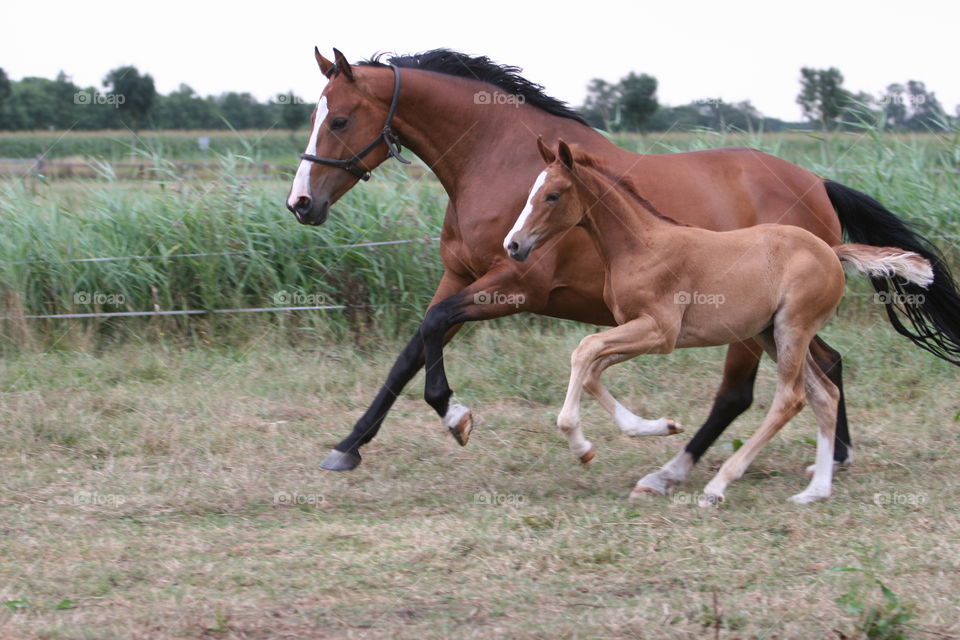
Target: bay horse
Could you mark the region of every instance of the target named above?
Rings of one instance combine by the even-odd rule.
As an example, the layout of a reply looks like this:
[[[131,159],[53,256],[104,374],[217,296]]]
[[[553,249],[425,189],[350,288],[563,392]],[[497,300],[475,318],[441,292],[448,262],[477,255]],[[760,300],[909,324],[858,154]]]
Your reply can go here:
[[[723,232],[682,225],[658,212],[627,179],[610,170],[599,157],[574,151],[561,138],[555,152],[538,139],[537,146],[547,166],[537,177],[517,221],[502,243],[512,259],[524,263],[535,249],[578,226],[585,228],[604,265],[603,297],[618,326],[584,338],[571,355],[571,371],[566,396],[556,422],[572,450],[585,464],[593,459],[596,449],[583,435],[580,420],[580,395],[585,388],[614,416],[619,406],[600,381],[600,374],[610,366],[646,353],[667,354],[678,348],[716,346],[753,339],[777,362],[777,385],[774,399],[759,430],[725,462],[704,490],[701,506],[723,502],[726,486],[741,476],[760,450],[809,400],[819,431],[813,476],[808,488],[790,499],[801,504],[829,498],[832,483],[834,438],[839,392],[810,354],[812,339],[838,307],[844,292],[843,262],[871,276],[899,277],[924,289],[933,282],[933,267],[920,255],[897,248],[849,244],[831,246],[805,229],[790,225],[764,224]],[[655,483],[641,479],[630,495],[635,497],[660,491]],[[682,452],[668,468],[684,465]]]
[[[543,164],[532,143],[541,134],[550,145],[560,137],[603,159],[614,171],[633,180],[658,210],[687,223],[715,230],[729,230],[775,221],[805,228],[832,245],[840,242],[843,230],[856,243],[902,246],[931,260],[937,275],[921,305],[899,305],[900,296],[886,296],[888,314],[897,330],[944,359],[960,360],[960,296],[945,263],[936,249],[871,197],[754,149],[732,148],[660,155],[628,153],[591,128],[580,115],[520,75],[516,67],[498,65],[487,58],[441,49],[408,56],[392,56],[386,64],[377,58],[353,65],[335,48],[333,62],[315,50],[315,59],[327,81],[311,120],[311,133],[285,204],[302,225],[323,225],[336,201],[389,157],[402,159],[401,144],[418,156],[435,175],[449,196],[439,247],[444,271],[420,328],[404,347],[372,403],[347,435],[320,464],[327,470],[350,470],[361,463],[360,447],[375,437],[400,391],[426,362],[425,398],[460,444],[466,444],[472,424],[470,410],[452,402],[441,351],[464,322],[491,319],[524,311],[597,325],[616,324],[602,297],[603,266],[585,231],[577,228],[544,248],[533,268],[511,261],[500,244]],[[706,421],[685,448],[692,465],[735,417],[749,407],[762,348],[754,341],[729,346],[722,381]],[[840,354],[817,337],[811,353],[841,392],[834,459],[840,464],[849,461],[851,454],[844,406]],[[640,433],[668,433],[660,422],[643,420],[624,409],[621,425]],[[882,291],[908,286],[878,277],[873,284]]]

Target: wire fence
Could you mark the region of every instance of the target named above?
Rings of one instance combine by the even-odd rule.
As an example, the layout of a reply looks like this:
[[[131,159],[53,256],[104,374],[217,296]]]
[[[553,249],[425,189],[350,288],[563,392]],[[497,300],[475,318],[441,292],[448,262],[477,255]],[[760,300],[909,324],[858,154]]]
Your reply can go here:
[[[228,309],[149,310],[141,311],[96,312],[52,314],[30,314],[11,316],[0,316],[0,320],[82,319],[105,318],[180,316],[215,314],[254,313],[305,311],[326,311],[368,308],[380,308],[388,305],[346,305],[333,304],[325,305],[234,308]],[[235,256],[250,255],[250,251],[236,251],[232,252],[211,252],[75,258],[63,260],[70,263],[180,259],[187,258]],[[298,253],[327,250],[366,248],[438,241],[440,237],[429,237],[420,239],[403,239],[367,242],[288,250],[281,253]],[[0,261],[0,265],[20,265],[43,264],[51,261],[41,259]],[[935,240],[960,240],[960,235],[936,235],[929,238]],[[858,295],[850,293],[846,295]]]
[[[99,318],[153,317],[168,316],[184,316],[214,314],[257,313],[305,311],[325,311],[380,308],[392,305],[353,305],[332,304],[324,305],[261,307],[253,307],[222,309],[190,309],[99,312],[66,313],[60,314],[29,314],[10,316],[0,316],[0,320],[86,319]],[[177,259],[221,256],[237,256],[250,255],[251,251],[236,251],[232,252],[212,252],[148,255],[118,256],[73,258],[62,261],[71,263]],[[440,237],[428,237],[419,239],[402,239],[356,243],[287,250],[279,253],[298,253],[328,250],[367,248],[438,241]],[[0,261],[0,265],[25,265],[50,263],[50,260],[38,259],[29,260]]]

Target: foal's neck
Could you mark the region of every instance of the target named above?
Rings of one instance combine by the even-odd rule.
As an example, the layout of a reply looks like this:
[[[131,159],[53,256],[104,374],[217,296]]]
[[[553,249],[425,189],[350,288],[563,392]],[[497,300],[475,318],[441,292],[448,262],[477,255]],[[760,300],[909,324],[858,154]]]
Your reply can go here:
[[[594,168],[585,168],[581,166],[578,170],[578,189],[581,201],[587,205],[583,223],[608,268],[621,257],[630,256],[648,255],[650,259],[658,260],[660,255],[670,247],[660,240],[668,236],[678,225],[654,212],[651,205],[640,196],[628,191],[626,187],[613,182]]]

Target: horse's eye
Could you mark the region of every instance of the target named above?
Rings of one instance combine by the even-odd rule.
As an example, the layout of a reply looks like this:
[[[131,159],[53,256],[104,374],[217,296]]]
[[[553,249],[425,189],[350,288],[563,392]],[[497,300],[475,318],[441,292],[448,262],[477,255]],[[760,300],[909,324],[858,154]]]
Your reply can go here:
[[[555,202],[560,199],[560,194],[555,192],[552,192],[547,195],[545,199],[548,202]]]
[[[344,128],[348,122],[347,118],[338,117],[333,119],[330,125],[331,130],[339,130]]]

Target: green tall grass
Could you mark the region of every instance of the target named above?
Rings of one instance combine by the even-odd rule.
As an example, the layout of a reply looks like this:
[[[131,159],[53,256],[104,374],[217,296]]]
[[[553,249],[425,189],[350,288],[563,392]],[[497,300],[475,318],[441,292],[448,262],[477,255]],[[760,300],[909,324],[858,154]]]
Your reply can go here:
[[[0,297],[3,316],[172,309],[222,309],[283,306],[349,305],[355,311],[323,313],[334,329],[365,325],[391,332],[414,321],[428,301],[441,274],[436,240],[445,204],[440,188],[433,180],[417,180],[388,165],[370,182],[356,188],[334,207],[327,225],[317,228],[300,226],[284,207],[289,181],[246,181],[235,178],[249,161],[231,154],[221,157],[220,180],[202,183],[177,181],[161,157],[156,159],[152,183],[118,183],[104,164],[101,180],[68,184],[46,184],[26,179],[0,182],[0,261]],[[336,246],[388,240],[412,240],[407,244],[347,250]],[[137,319],[88,321],[107,333],[119,325],[137,326]],[[162,323],[168,330],[181,329],[194,321],[182,317]],[[139,256],[128,260],[82,262],[79,258]],[[30,327],[47,326],[62,321],[32,321]],[[265,320],[284,321],[281,315],[261,314]],[[193,257],[172,257],[189,253],[222,254]]]
[[[283,206],[290,178],[246,180],[257,161],[255,147],[247,146],[248,155],[218,154],[217,180],[184,180],[178,177],[175,152],[137,151],[153,179],[146,181],[117,180],[109,161],[96,161],[97,180],[45,182],[30,176],[0,180],[0,261],[36,261],[29,264],[0,264],[0,316],[162,309],[212,309],[326,304],[351,306],[348,312],[256,314],[242,321],[256,326],[272,323],[299,330],[344,332],[371,329],[391,335],[410,331],[430,298],[441,273],[437,242],[426,239],[439,235],[447,196],[429,174],[407,173],[393,163],[384,164],[371,182],[356,187],[337,205],[325,227],[301,227]],[[873,195],[921,228],[952,256],[960,234],[960,129],[947,134],[894,135],[866,126],[860,132],[836,134],[740,134],[709,132],[618,137],[618,144],[652,154],[743,144],[767,151]],[[138,335],[144,327],[187,334],[237,320],[206,316],[193,318],[89,320],[71,322],[96,336]],[[61,335],[62,321],[4,320],[0,328],[8,343],[34,339],[51,342]],[[417,242],[383,247],[336,249],[338,245],[401,239]],[[76,262],[77,257],[146,256],[128,261]],[[222,253],[230,255],[173,258],[182,253]],[[867,283],[851,279],[854,291],[869,292]]]

